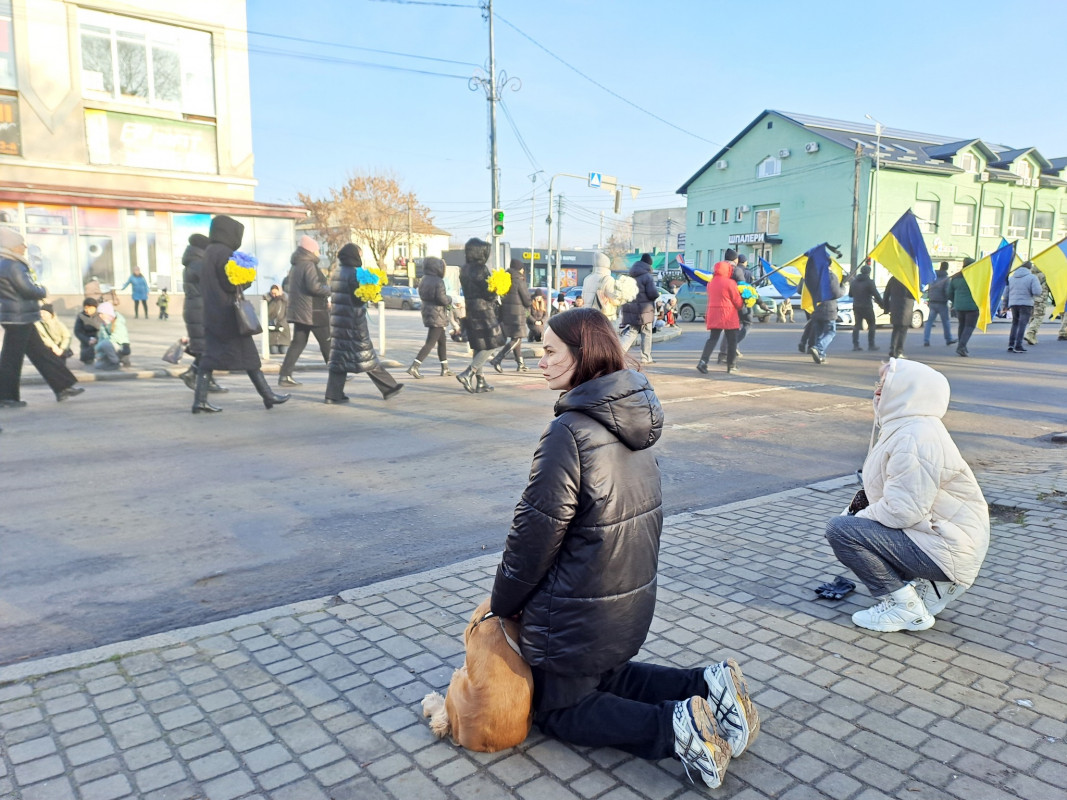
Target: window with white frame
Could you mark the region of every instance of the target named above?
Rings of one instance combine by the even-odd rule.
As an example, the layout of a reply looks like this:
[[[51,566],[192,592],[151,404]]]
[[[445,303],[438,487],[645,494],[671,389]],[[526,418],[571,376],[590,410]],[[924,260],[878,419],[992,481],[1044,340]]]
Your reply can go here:
[[[741,222],[743,217],[743,209],[742,205],[735,208],[735,222]]]
[[[697,225],[704,225],[704,211],[697,211]]]
[[[1027,160],[1019,160],[1013,164],[1013,172],[1023,179],[1029,180],[1032,176],[1032,165]]]
[[[755,232],[760,233],[765,233],[769,235],[775,235],[779,233],[779,209],[777,208],[757,210],[755,213]]]
[[[1003,220],[1003,208],[998,206],[994,207],[987,206],[983,206],[980,214],[979,231],[979,236],[992,237],[999,236]]]
[[[717,211],[712,210],[708,212],[709,214],[709,224],[716,224],[717,220]]]
[[[1058,216],[1056,237],[1057,241],[1067,238],[1067,215],[1061,211]]]
[[[13,46],[12,5],[10,0],[0,0],[0,89],[17,89],[15,56]]]
[[[959,166],[965,171],[969,173],[977,173],[979,164],[978,160],[974,154],[968,152],[961,155]]]
[[[1033,238],[1036,240],[1051,240],[1053,220],[1053,211],[1039,211],[1034,213]]]
[[[939,201],[920,200],[915,202],[913,211],[919,223],[920,230],[925,233],[936,233],[939,207]]]
[[[1029,224],[1030,210],[1026,209],[1013,208],[1010,210],[1007,234],[1008,238],[1025,238],[1027,234]]]
[[[763,178],[776,176],[781,173],[781,162],[777,157],[769,156],[758,164],[756,178]]]
[[[722,208],[722,215],[721,219],[723,224],[729,223],[730,219],[730,213],[728,208]]]
[[[955,203],[953,209],[952,233],[955,235],[965,235],[969,236],[973,235],[974,231],[975,216],[976,206],[972,204]]]
[[[695,259],[694,268],[698,270],[701,269],[702,251],[698,250],[695,253]]]
[[[709,249],[707,251],[707,265],[709,269],[713,266],[714,262],[713,254],[713,250]]]
[[[81,45],[81,71],[83,96],[88,99],[111,100],[165,110],[210,117],[215,115],[212,51],[212,36],[207,32],[79,8],[79,29]]]

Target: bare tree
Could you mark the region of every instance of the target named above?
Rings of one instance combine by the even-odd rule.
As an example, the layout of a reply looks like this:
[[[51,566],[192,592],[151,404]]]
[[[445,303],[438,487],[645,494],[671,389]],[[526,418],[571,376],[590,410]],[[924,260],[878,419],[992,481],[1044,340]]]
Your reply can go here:
[[[616,224],[608,240],[602,251],[612,260],[611,268],[617,270],[625,268],[624,256],[630,251],[630,243],[632,239],[630,222],[621,221]]]
[[[379,267],[388,271],[387,255],[394,246],[408,237],[409,224],[414,232],[424,232],[433,225],[429,208],[419,204],[414,192],[404,192],[392,174],[352,175],[342,187],[329,189],[329,197],[316,199],[302,193],[298,195],[326,246],[326,252],[332,260],[338,250],[346,243],[353,241],[366,247]]]

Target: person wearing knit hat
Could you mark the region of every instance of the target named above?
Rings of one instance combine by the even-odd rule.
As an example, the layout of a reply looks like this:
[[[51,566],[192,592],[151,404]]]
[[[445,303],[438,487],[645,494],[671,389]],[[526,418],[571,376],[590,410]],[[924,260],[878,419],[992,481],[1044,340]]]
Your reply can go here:
[[[616,283],[610,272],[611,259],[605,253],[595,253],[593,269],[583,282],[582,296],[586,305],[599,309],[608,319],[613,321],[617,318],[621,297],[617,294]]]
[[[111,302],[105,302],[98,306],[97,313],[102,323],[97,334],[98,341],[95,346],[95,369],[117,369],[121,366],[130,366],[130,342],[125,318],[116,310]]]
[[[278,385],[282,387],[293,387],[302,385],[292,377],[297,360],[304,350],[311,335],[316,338],[324,361],[329,365],[331,344],[330,317],[327,300],[330,294],[330,285],[326,276],[319,267],[319,243],[305,234],[291,257],[291,267],[282,287],[288,295],[287,321],[293,325],[292,337],[279,373]]]
[[[84,392],[73,375],[42,340],[35,325],[40,319],[40,303],[47,295],[47,289],[38,283],[28,263],[25,242],[21,234],[7,227],[0,227],[0,326],[4,330],[3,344],[0,350],[0,408],[15,408],[27,405],[20,397],[21,372],[24,359],[28,358],[54,392],[59,402]]]
[[[640,334],[641,340],[641,364],[652,364],[652,333],[656,315],[655,302],[659,295],[655,280],[652,274],[652,254],[645,253],[630,269],[628,274],[638,284],[638,292],[636,298],[622,305],[622,323],[621,342],[624,351],[628,351]]]

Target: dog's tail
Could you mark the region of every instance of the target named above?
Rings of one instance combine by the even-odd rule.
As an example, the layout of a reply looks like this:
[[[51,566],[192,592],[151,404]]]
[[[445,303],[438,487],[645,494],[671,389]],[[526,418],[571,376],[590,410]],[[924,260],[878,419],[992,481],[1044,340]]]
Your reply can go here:
[[[437,738],[444,738],[450,735],[451,725],[444,699],[437,691],[426,694],[422,702],[423,716],[430,718],[430,730]]]

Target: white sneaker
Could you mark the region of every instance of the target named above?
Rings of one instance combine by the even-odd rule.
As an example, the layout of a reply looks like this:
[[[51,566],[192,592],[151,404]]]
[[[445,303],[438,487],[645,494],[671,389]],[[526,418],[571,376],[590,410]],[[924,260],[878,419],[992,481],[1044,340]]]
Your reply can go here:
[[[893,592],[871,608],[853,613],[852,620],[857,626],[880,632],[911,631],[920,631],[928,629],[934,625],[935,619],[929,612],[918,595],[914,586],[905,583],[905,586]]]
[[[918,595],[929,613],[935,617],[952,601],[958,598],[966,592],[966,588],[958,584],[949,582],[932,582],[922,578],[912,581]]]
[[[733,658],[707,667],[704,672],[704,679],[708,687],[708,704],[714,714],[719,730],[730,745],[732,757],[740,756],[757,736],[760,725],[759,713],[751,700],[746,682],[740,668]]]
[[[675,737],[675,752],[681,761],[688,777],[693,781],[690,768],[695,769],[710,788],[719,788],[732,754],[728,742],[717,734],[714,717],[704,697],[694,696],[688,700],[675,703],[673,715],[673,725]]]

